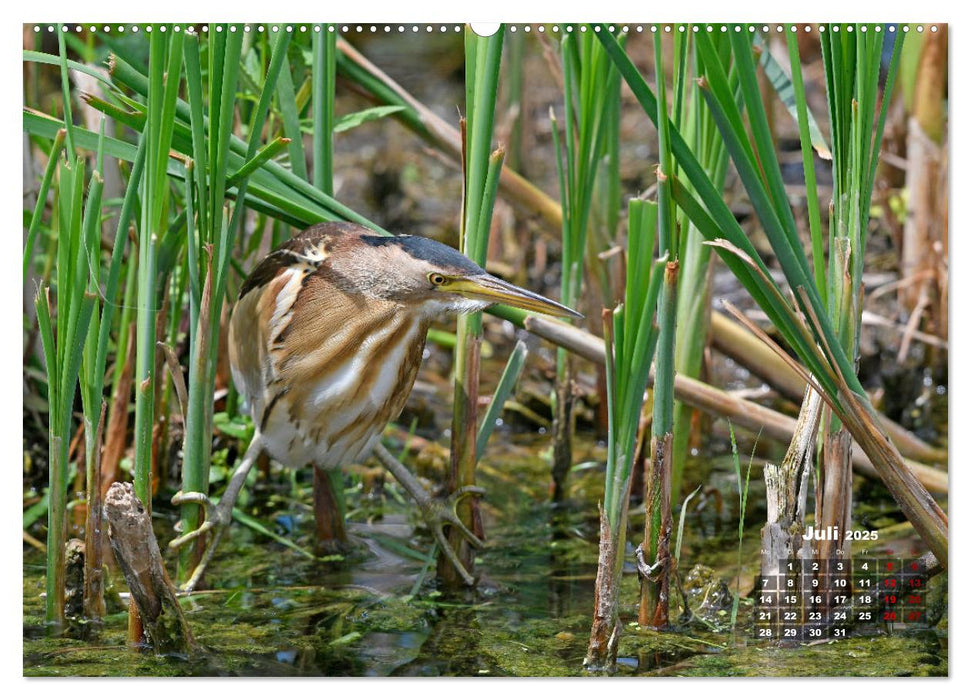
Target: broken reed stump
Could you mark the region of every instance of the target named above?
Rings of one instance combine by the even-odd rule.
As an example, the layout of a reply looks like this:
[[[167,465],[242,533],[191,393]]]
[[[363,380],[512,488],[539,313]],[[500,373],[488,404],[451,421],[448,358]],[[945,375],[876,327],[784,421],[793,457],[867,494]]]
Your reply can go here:
[[[109,489],[104,500],[104,511],[108,526],[108,536],[116,561],[121,569],[141,618],[145,634],[156,653],[174,653],[187,654],[198,650],[176,595],[176,591],[167,574],[151,524],[150,514],[136,496],[131,483],[115,482]]]
[[[72,538],[65,544],[65,604],[64,613],[66,618],[76,618],[82,616],[84,609],[84,573],[86,557],[86,548],[84,542],[76,538]]]
[[[616,528],[616,532],[612,531],[608,518],[602,507],[598,506],[600,513],[600,538],[597,575],[595,585],[594,615],[588,649],[583,662],[584,668],[588,673],[604,673],[611,674],[615,672],[617,653],[622,627],[619,618],[620,596],[620,576],[623,563],[623,551],[619,551],[617,533],[627,529],[626,506],[622,515],[620,527]],[[629,497],[629,491],[624,497],[625,505]]]
[[[791,442],[783,460],[779,465],[766,464],[763,471],[766,488],[766,502],[767,512],[766,523],[761,532],[761,576],[774,576],[781,573],[780,561],[797,558],[808,559],[813,555],[804,549],[803,536],[808,487],[808,478],[813,466],[816,438],[822,411],[822,397],[811,388],[807,386]]]

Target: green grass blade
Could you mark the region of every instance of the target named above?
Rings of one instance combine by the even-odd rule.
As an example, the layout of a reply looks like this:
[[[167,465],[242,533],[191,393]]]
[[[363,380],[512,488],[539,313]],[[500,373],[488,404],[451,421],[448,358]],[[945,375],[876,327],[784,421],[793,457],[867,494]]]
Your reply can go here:
[[[735,64],[738,70],[745,107],[756,148],[765,191],[768,195],[774,217],[779,223],[780,233],[786,237],[789,247],[800,254],[793,256],[793,261],[804,268],[805,278],[811,279],[811,273],[802,251],[793,213],[786,194],[781,172],[756,73],[752,44],[748,36],[740,33],[730,33]],[[736,104],[733,100],[731,105],[723,104],[723,108],[727,110]],[[746,187],[754,201],[755,196],[751,188]],[[762,192],[758,191],[759,198],[763,198]],[[772,235],[767,229],[767,235]]]
[[[276,84],[278,101],[285,135],[289,138],[288,150],[290,157],[290,166],[292,171],[303,180],[307,180],[308,176],[299,120],[299,114],[296,103],[296,97],[288,59],[283,57],[283,66]],[[283,36],[285,32],[279,32],[277,36]]]
[[[483,266],[487,241],[483,244],[483,227],[488,226],[488,222],[482,220],[483,202],[487,197],[486,182],[489,176],[489,165],[499,70],[504,32],[502,28],[490,37],[479,37],[470,28],[466,30],[473,35],[466,40],[479,64],[475,66],[474,79],[474,92],[480,101],[484,98],[486,102],[467,105],[470,132],[467,145],[468,181],[466,187],[466,240],[463,251],[479,264]],[[489,210],[491,222],[491,206]]]
[[[765,76],[793,119],[803,131],[802,122],[804,119],[808,142],[820,157],[826,160],[832,160],[832,152],[812,112],[806,107],[805,96],[800,65],[792,61],[793,55],[792,44],[796,45],[796,53],[798,57],[798,46],[796,34],[787,30],[786,36],[789,46],[792,77],[790,78],[772,54],[759,32],[753,34],[754,45],[759,51],[759,64],[763,69]],[[799,115],[804,109],[806,113],[805,118]],[[798,70],[799,76],[795,75]]]
[[[226,182],[228,189],[236,186],[264,164],[286,150],[289,144],[289,139],[278,137],[258,151],[253,157],[231,175]]]
[[[48,403],[53,417],[58,405],[59,388],[57,365],[57,354],[54,336],[49,297],[50,291],[47,287],[38,289],[35,301],[39,329],[48,377]]]
[[[318,559],[313,553],[306,549],[301,547],[291,540],[279,535],[255,518],[251,517],[239,508],[233,508],[232,513],[233,519],[257,533],[291,549],[305,557],[312,559]]]
[[[68,71],[64,33],[60,31],[57,32],[60,70],[63,105],[64,119],[63,125],[66,130],[66,137],[65,142],[67,152],[72,159],[75,155],[74,146],[74,127],[72,115],[70,91],[70,83]]]
[[[658,112],[656,118],[658,129],[659,166],[657,172],[658,200],[657,217],[659,256],[669,261],[663,273],[665,281],[661,288],[657,310],[659,333],[656,361],[652,432],[655,437],[662,437],[673,429],[674,396],[673,387],[675,370],[674,361],[676,321],[678,262],[676,257],[679,249],[675,217],[675,206],[671,193],[671,179],[674,173],[670,144],[670,121],[668,117],[661,34],[657,33],[654,38],[654,46]],[[662,494],[659,488],[656,492],[658,503]],[[660,535],[660,520],[654,531]],[[662,514],[658,510],[654,516],[660,518]]]
[[[789,31],[787,37],[792,77],[790,88],[799,131],[805,181],[809,224],[812,247],[812,259],[815,282],[825,304],[827,299],[826,269],[820,211],[812,149],[814,147],[819,151],[812,130],[813,124],[806,100],[797,38]],[[784,100],[783,93],[777,88],[780,98]],[[830,152],[828,158],[833,159]]]
[[[886,118],[893,93],[895,83],[898,72],[904,39],[906,35],[902,32],[897,32],[892,51],[890,64],[888,68],[886,82],[884,88],[880,114],[874,134],[874,144],[870,161],[867,181],[866,192],[871,193],[874,185],[877,166],[879,159],[879,151],[883,137]]]
[[[815,376],[829,390],[836,391],[836,387],[828,378],[828,373],[815,344],[800,332],[792,310],[782,297],[778,289],[765,281],[771,279],[758,258],[753,258],[746,253],[750,261],[762,274],[758,274],[735,253],[719,247],[717,252],[732,272],[767,314],[788,345],[793,348]],[[673,187],[673,193],[679,207],[683,209],[700,232],[710,241],[726,239],[741,250],[735,240],[748,242],[738,224],[734,223],[734,229],[723,229],[710,217],[706,208],[691,195],[677,179]]]
[[[84,63],[72,60],[66,60],[66,66],[70,69],[90,76],[98,80],[107,88],[112,88],[111,83],[108,79],[103,69]],[[37,51],[27,50],[22,51],[23,61],[48,65],[61,66],[63,60],[60,54],[57,56]]]
[[[479,429],[476,441],[476,460],[481,459],[491,435],[502,412],[504,406],[512,393],[524,366],[528,352],[525,343],[520,340],[516,344],[507,361]]]
[[[206,126],[204,115],[203,91],[199,39],[194,33],[185,40],[183,55],[186,78],[186,91],[188,99],[188,123],[190,124],[192,145],[191,151],[197,175],[195,185],[198,192],[198,205],[196,210],[198,218],[198,230],[204,232],[209,230],[208,223],[209,208],[208,181]],[[201,291],[198,281],[192,286],[192,294],[197,301]],[[201,274],[197,262],[194,277],[197,281]]]
[[[327,25],[312,37],[312,82],[313,144],[313,183],[315,188],[333,197],[333,134],[335,130],[334,111],[337,53],[336,42],[337,34],[335,26]]]
[[[23,278],[27,279],[32,259],[36,236],[41,224],[46,206],[47,197],[60,154],[65,144],[66,130],[58,128],[48,158],[44,174],[40,182],[37,195],[37,201],[29,224],[23,259]]]
[[[337,119],[332,129],[333,133],[340,133],[352,129],[365,123],[402,112],[406,109],[402,106],[396,106],[378,106],[365,109],[345,115]]]
[[[62,413],[61,425],[65,426],[69,425],[74,395],[77,386],[85,343],[96,299],[92,294],[84,293],[78,305],[77,319],[70,345],[66,354],[62,375],[62,392],[60,397],[63,402],[61,407]],[[69,397],[70,401],[63,401]]]

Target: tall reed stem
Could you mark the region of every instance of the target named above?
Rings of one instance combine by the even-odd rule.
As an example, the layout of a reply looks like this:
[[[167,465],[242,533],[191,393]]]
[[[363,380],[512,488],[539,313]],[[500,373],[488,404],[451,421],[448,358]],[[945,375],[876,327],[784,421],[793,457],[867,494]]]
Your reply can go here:
[[[88,283],[87,250],[82,239],[82,220],[84,169],[84,159],[71,157],[72,163],[61,161],[55,200],[55,230],[57,234],[57,256],[56,335],[53,321],[50,288],[39,289],[36,301],[37,315],[48,378],[49,434],[48,522],[45,619],[57,629],[63,628],[65,595],[65,557],[69,446],[72,433],[71,418],[87,333],[96,298],[86,290]]]
[[[468,26],[465,35],[466,63],[466,102],[467,122],[463,123],[465,176],[460,241],[461,252],[481,266],[485,268],[492,215],[504,153],[501,147],[490,154],[492,140],[499,69],[501,60],[504,29],[501,25],[496,33],[488,37],[480,37]],[[459,316],[455,351],[455,375],[450,466],[446,486],[450,493],[475,483],[480,341],[482,330],[481,313]],[[449,544],[457,554],[462,565],[471,572],[473,561],[472,550],[460,533],[453,529],[449,534]],[[466,499],[459,507],[458,513],[467,527],[482,536],[477,504]],[[462,579],[444,553],[439,553],[438,574],[446,585],[453,587],[462,585]]]
[[[664,260],[652,262],[658,223],[657,205],[641,200],[630,200],[628,211],[628,248],[624,301],[612,311],[604,311],[604,347],[609,425],[604,500],[600,513],[600,538],[593,620],[584,666],[591,671],[610,671],[615,667],[617,648],[622,628],[619,618],[620,581],[627,538],[627,519],[633,462],[638,450],[638,432],[651,365],[658,340],[658,331],[654,321],[663,277]]]
[[[333,135],[337,48],[336,47],[337,33],[335,25],[322,25],[312,38],[312,107],[314,128],[313,135],[313,186],[333,197]]]
[[[561,145],[557,121],[551,112],[551,117],[559,180],[562,215],[562,257],[561,300],[565,305],[575,308],[580,299],[584,273],[584,262],[589,250],[588,236],[597,178],[609,139],[610,127],[620,116],[611,106],[619,94],[619,77],[591,32],[568,31],[564,29],[561,44],[564,85],[564,133]],[[557,352],[556,382],[554,389],[553,456],[552,473],[554,502],[565,498],[566,479],[572,464],[573,405],[574,401],[573,358],[560,348]],[[602,183],[605,193],[605,219],[612,220],[620,201],[609,201],[617,194],[612,182]],[[607,292],[606,273],[601,271],[601,285],[605,291],[604,303],[612,303],[614,294]]]
[[[656,83],[657,87],[659,163],[657,171],[658,183],[658,233],[659,255],[668,260],[664,269],[664,279],[658,302],[657,318],[659,330],[656,358],[650,462],[645,481],[645,497],[646,517],[643,549],[652,572],[642,577],[639,624],[660,628],[668,625],[668,584],[671,562],[669,549],[672,529],[671,502],[671,483],[674,409],[674,385],[679,262],[678,257],[679,245],[674,206],[669,179],[673,174],[663,61],[661,32],[654,36]]]
[[[232,175],[234,137],[232,133],[239,66],[242,53],[241,32],[215,31],[215,24],[209,33],[208,120],[205,113],[199,43],[195,37],[188,39],[184,53],[188,101],[187,109],[192,138],[193,167],[186,168],[186,198],[189,227],[190,347],[188,396],[182,490],[207,493],[211,448],[213,401],[219,345],[220,323],[236,236],[244,220],[246,194],[255,169],[246,166],[259,158],[263,128],[279,78],[286,64],[286,53],[291,37],[289,32],[278,32],[273,42],[269,66],[254,113],[249,140],[239,149],[242,163]],[[199,537],[194,546],[180,553],[179,578],[185,578],[195,568],[205,548],[204,538]],[[182,520],[184,531],[194,530],[199,524],[199,507],[193,504],[183,504]],[[225,203],[231,188],[235,188],[236,205],[230,210]]]
[[[675,371],[681,377],[701,378],[704,353],[711,331],[711,248],[704,244],[704,237],[683,211],[678,210],[677,225],[680,235],[678,292],[675,355]],[[697,73],[698,60],[696,43],[689,38],[681,54],[683,66],[677,75],[676,98],[685,100],[679,127],[703,168],[719,192],[724,188],[728,159],[725,147],[710,114],[706,109],[697,83],[688,72],[688,68]],[[673,427],[671,493],[672,502],[680,501],[683,476],[689,452],[698,434],[692,422],[701,417],[684,402],[675,400]],[[716,46],[727,46],[727,38],[723,35],[716,38]],[[730,56],[728,51],[719,50],[718,54],[727,64]]]
[[[693,195],[676,179],[673,189],[675,200],[719,253],[722,259],[770,318],[787,345],[795,351],[827,401],[871,459],[876,470],[902,509],[940,562],[947,560],[947,519],[925,489],[915,480],[899,453],[878,427],[876,414],[829,318],[798,235],[771,140],[767,139],[763,105],[754,76],[753,53],[747,33],[729,32],[735,63],[744,78],[741,83],[750,125],[760,152],[757,159],[736,99],[729,87],[729,82],[716,57],[710,40],[703,32],[696,35],[706,73],[698,83],[795,298],[791,302],[771,277],[764,262],[680,135],[672,131],[672,151],[698,196]],[[628,57],[602,25],[598,36],[649,118],[656,119],[657,99]],[[876,167],[876,157],[870,159],[870,184]],[[876,132],[881,135],[885,105]]]
[[[106,357],[101,354],[99,306],[100,287],[101,201],[103,182],[100,172],[103,168],[103,148],[104,121],[102,118],[101,135],[95,169],[92,173],[82,225],[83,244],[88,275],[87,291],[95,300],[83,350],[80,380],[85,441],[85,479],[86,501],[84,588],[84,613],[90,620],[100,620],[105,611],[102,587],[102,558],[100,484],[101,437],[104,417],[103,387]],[[113,304],[115,291],[109,278],[105,297]],[[120,263],[120,251],[116,251],[119,255],[114,262]]]

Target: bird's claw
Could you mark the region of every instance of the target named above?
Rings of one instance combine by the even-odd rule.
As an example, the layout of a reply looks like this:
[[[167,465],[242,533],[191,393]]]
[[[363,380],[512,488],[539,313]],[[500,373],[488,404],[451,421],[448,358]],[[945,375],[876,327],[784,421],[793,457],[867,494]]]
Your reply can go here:
[[[485,489],[475,486],[465,486],[458,489],[447,497],[439,499],[429,499],[422,509],[425,520],[430,526],[441,528],[444,524],[448,524],[458,529],[474,548],[483,548],[486,544],[468,528],[459,516],[457,509],[463,499],[474,496],[481,497],[486,493]]]
[[[655,582],[661,570],[667,562],[668,558],[660,559],[656,561],[652,564],[648,564],[645,559],[645,554],[642,543],[635,548],[636,564],[639,575],[644,578]]]
[[[473,586],[476,580],[466,569],[450,545],[444,531],[444,525],[455,527],[473,547],[478,549],[485,546],[485,542],[471,531],[462,521],[457,512],[458,504],[466,498],[473,496],[481,496],[485,494],[485,489],[474,486],[463,486],[445,498],[435,498],[429,497],[420,504],[423,520],[430,529],[443,552],[467,586]]]
[[[180,490],[172,496],[171,503],[177,507],[188,503],[193,503],[211,508],[215,506],[207,494],[199,492],[184,492]]]
[[[180,491],[173,496],[171,503],[177,507],[186,504],[196,504],[203,507],[205,515],[204,522],[197,528],[170,541],[168,547],[173,550],[179,548],[216,528],[226,525],[230,521],[229,515],[206,495],[202,493],[194,492],[184,493]]]
[[[195,589],[202,577],[213,555],[220,538],[223,528],[231,521],[231,512],[214,502],[205,494],[197,492],[189,492],[185,493],[178,491],[171,500],[172,504],[177,506],[193,503],[199,505],[204,508],[205,515],[204,522],[198,527],[170,541],[168,545],[169,549],[176,550],[206,534],[213,531],[212,537],[199,563],[187,581],[179,589],[185,592],[190,592]]]

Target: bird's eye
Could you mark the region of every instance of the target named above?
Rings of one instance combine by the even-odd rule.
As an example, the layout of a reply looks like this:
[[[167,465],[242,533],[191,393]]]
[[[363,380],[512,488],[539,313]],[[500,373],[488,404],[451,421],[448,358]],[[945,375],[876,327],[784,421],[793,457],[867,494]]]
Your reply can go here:
[[[433,272],[428,275],[428,279],[431,284],[435,286],[440,286],[446,283],[446,278],[442,274]]]

